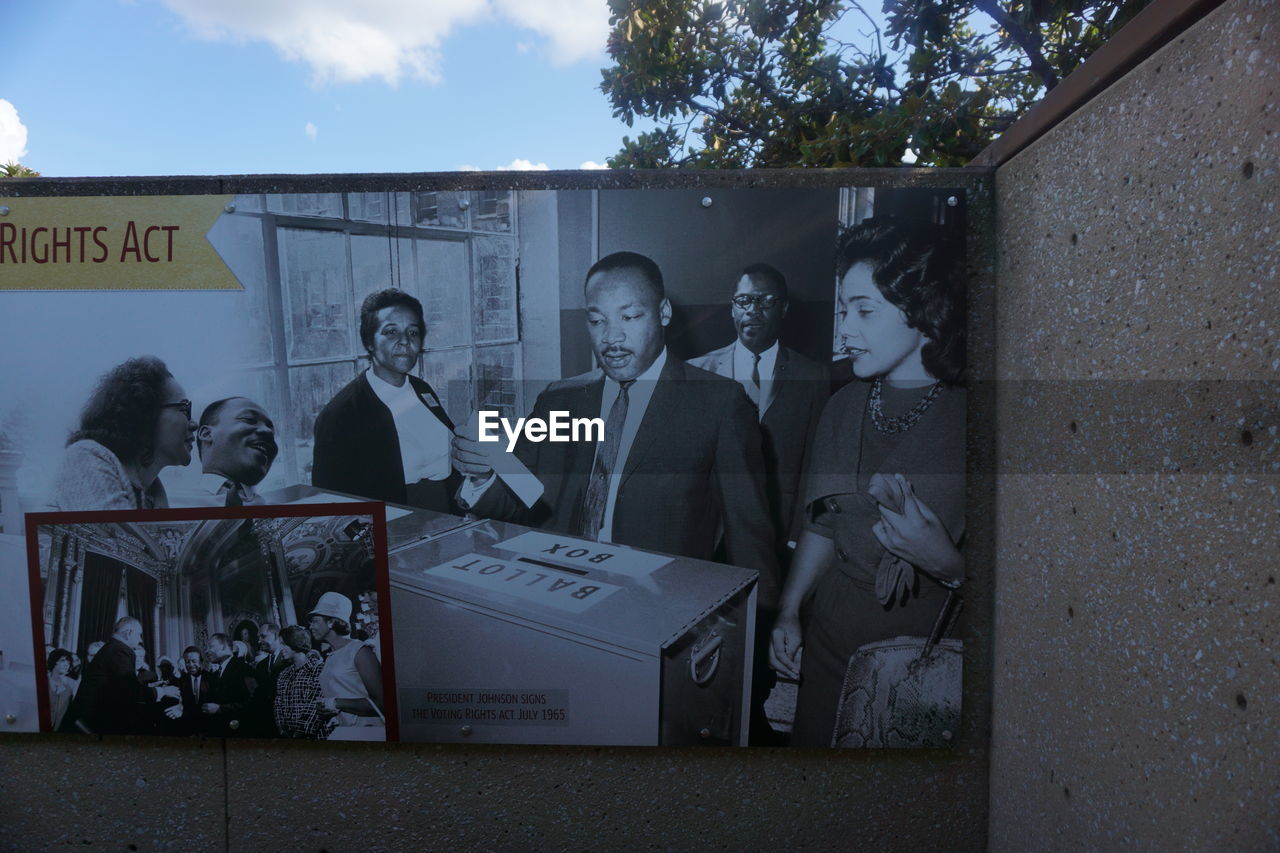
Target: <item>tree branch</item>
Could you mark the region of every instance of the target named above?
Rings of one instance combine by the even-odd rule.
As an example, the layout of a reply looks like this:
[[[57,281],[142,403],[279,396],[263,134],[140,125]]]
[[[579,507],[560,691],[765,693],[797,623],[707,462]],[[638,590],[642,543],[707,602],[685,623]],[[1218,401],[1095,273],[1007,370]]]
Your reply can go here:
[[[1033,35],[1015,21],[993,0],[974,0],[974,6],[989,15],[1026,53],[1030,67],[1042,80],[1047,91],[1053,89],[1059,81],[1058,76],[1041,51],[1042,42],[1038,33]]]

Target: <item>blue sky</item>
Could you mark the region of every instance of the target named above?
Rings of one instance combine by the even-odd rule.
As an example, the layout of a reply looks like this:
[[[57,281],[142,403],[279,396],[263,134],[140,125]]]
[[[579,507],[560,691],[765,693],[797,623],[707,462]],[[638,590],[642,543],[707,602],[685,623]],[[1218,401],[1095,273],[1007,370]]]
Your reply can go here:
[[[561,169],[602,162],[638,131],[615,119],[598,87],[607,22],[606,0],[219,0],[14,0],[6,5],[0,47],[4,60],[0,81],[0,104],[0,161],[16,159],[48,176],[439,171],[468,167],[494,169],[522,161]]]

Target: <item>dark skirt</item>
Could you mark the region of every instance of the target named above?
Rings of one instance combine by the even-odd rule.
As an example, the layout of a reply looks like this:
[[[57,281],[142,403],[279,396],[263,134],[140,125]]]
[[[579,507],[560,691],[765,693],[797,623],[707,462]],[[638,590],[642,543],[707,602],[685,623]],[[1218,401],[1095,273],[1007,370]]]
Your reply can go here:
[[[853,579],[842,571],[830,569],[816,586],[805,627],[800,686],[791,741],[793,747],[831,747],[842,684],[850,657],[861,645],[900,636],[926,636],[933,628],[948,591],[921,573],[917,573],[917,595],[912,595],[906,602],[887,607],[878,603],[872,583]]]

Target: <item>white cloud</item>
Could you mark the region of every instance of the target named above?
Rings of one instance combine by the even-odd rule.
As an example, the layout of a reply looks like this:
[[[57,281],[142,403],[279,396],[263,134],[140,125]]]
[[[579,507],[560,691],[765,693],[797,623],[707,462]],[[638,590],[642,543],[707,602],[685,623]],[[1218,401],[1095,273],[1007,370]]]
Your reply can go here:
[[[549,39],[552,63],[563,64],[601,55],[607,35],[608,5],[602,0],[267,0],[219,0],[164,0],[199,36],[213,40],[265,41],[273,45],[286,60],[307,62],[318,81],[354,82],[379,77],[394,87],[404,78],[436,83],[441,80],[442,44],[456,28],[495,17],[504,18]]]
[[[0,163],[19,162],[27,153],[28,129],[21,121],[16,107],[8,100],[0,99]]]
[[[483,171],[480,167],[468,164],[460,165],[455,167],[455,171]]]
[[[597,56],[603,51],[608,33],[608,6],[603,0],[494,0],[495,7],[508,20],[532,30],[550,39],[552,64],[563,65]]]
[[[318,128],[313,122],[308,121],[304,127],[304,131],[307,137],[312,140],[316,140],[318,133]]]
[[[600,170],[609,168],[608,164],[602,164],[589,160],[580,164],[578,168],[582,170]]]
[[[534,171],[549,170],[550,167],[545,163],[533,163],[527,159],[517,158],[509,164],[505,166],[497,166],[495,171]]]

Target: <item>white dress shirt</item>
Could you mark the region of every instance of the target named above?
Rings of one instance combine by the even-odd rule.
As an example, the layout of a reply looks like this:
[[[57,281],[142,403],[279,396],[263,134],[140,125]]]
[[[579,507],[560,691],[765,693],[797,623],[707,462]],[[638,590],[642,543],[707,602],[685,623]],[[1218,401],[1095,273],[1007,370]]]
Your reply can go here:
[[[197,483],[188,490],[176,490],[170,497],[170,507],[225,507],[230,478],[215,472],[205,472],[200,475]],[[265,499],[255,491],[254,487],[241,483],[240,488],[242,504],[248,506],[265,504]]]
[[[412,484],[424,479],[445,480],[450,474],[450,442],[452,433],[427,406],[414,389],[407,377],[400,387],[385,382],[369,369],[364,374],[375,395],[391,410],[399,444],[405,483]]]
[[[599,535],[600,542],[612,542],[612,527],[621,475],[634,440],[668,357],[664,348],[646,371],[638,376],[628,390],[628,408],[613,470],[609,478],[606,507]],[[464,506],[473,506],[497,478],[492,472],[485,480],[474,483],[468,479],[459,490],[459,501]],[[607,422],[609,412],[620,391],[620,385],[606,375],[604,379],[599,417]],[[530,507],[545,489],[539,484],[533,495],[521,494],[521,498]],[[594,453],[599,453],[600,441]],[[593,454],[592,467],[596,458]]]

